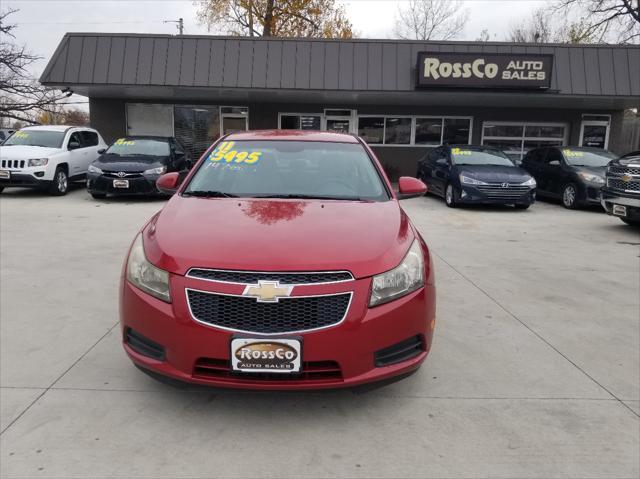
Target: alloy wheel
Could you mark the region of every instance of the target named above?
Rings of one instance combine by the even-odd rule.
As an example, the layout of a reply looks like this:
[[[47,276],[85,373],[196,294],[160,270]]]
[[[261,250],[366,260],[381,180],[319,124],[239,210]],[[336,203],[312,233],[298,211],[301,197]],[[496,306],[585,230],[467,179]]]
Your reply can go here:
[[[68,180],[67,176],[64,171],[59,171],[56,177],[56,180],[57,188],[60,193],[64,193],[67,191],[68,185]]]
[[[562,201],[564,206],[570,208],[574,206],[576,199],[577,194],[574,185],[567,185],[563,191]]]

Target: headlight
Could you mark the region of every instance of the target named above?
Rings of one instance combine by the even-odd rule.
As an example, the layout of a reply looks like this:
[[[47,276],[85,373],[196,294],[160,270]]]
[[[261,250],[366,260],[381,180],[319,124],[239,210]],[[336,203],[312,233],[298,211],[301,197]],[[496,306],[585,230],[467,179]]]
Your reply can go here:
[[[90,164],[87,171],[91,173],[102,174],[103,171],[101,169],[97,167],[92,164]]]
[[[169,286],[169,273],[152,265],[146,258],[143,246],[142,234],[140,232],[135,240],[130,251],[127,263],[127,279],[134,285],[149,294],[157,298],[167,302],[171,302]]]
[[[605,182],[604,178],[598,175],[593,174],[585,172],[578,172],[578,174],[584,181],[600,184],[604,184]]]
[[[523,186],[527,186],[536,187],[537,185],[537,184],[534,178],[532,176],[530,179],[520,184]]]
[[[41,158],[37,159],[29,159],[28,161],[28,165],[29,167],[46,166],[48,163],[48,158]]]
[[[167,168],[166,166],[162,166],[157,168],[149,169],[144,171],[144,174],[151,175],[160,175],[165,173]]]
[[[413,244],[400,264],[392,270],[373,277],[371,294],[369,306],[374,306],[388,302],[403,296],[423,286],[424,284],[424,258],[418,240],[414,240]]]
[[[460,174],[459,177],[461,183],[465,184],[480,185],[484,185],[488,183],[465,176],[462,174]]]

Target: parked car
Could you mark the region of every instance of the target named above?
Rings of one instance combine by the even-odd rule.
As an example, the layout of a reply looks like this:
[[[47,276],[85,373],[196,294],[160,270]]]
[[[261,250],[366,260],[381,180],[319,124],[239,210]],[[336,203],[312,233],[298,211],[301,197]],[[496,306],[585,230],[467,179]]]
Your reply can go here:
[[[430,150],[419,162],[417,176],[429,187],[429,192],[444,198],[447,206],[452,207],[463,204],[512,204],[519,209],[525,209],[535,202],[536,186],[535,180],[525,171],[515,165],[504,152],[489,146],[445,145]]]
[[[92,128],[52,125],[25,127],[10,136],[0,148],[0,192],[7,187],[25,187],[46,190],[53,195],[63,195],[67,193],[70,182],[84,180],[89,166],[104,150],[107,146],[98,132]]]
[[[640,151],[636,151],[623,156],[610,162],[607,168],[605,177],[606,183],[602,190],[602,205],[608,214],[619,217],[624,222],[631,225],[640,225]]]
[[[426,244],[401,207],[397,199],[423,195],[427,188],[417,178],[399,178],[399,194],[395,194],[372,150],[359,138],[341,133],[277,130],[232,133],[213,145],[180,186],[178,172],[168,173],[158,179],[158,188],[175,196],[138,233],[128,253],[120,290],[120,309],[124,348],[135,365],[157,378],[224,387],[268,389],[303,389],[347,387],[402,377],[415,371],[425,359],[430,348],[435,320],[435,293],[433,267]]]
[[[156,180],[163,174],[167,172],[179,172],[186,173],[192,166],[191,159],[183,146],[174,137],[144,136],[131,136],[123,138],[119,138],[94,162],[89,167],[87,178],[87,189],[94,198],[103,198],[108,195],[144,195],[159,194],[156,185]]]
[[[521,166],[534,177],[538,185],[538,195],[550,198],[560,199],[565,208],[573,209],[589,205],[600,204],[601,198],[600,190],[605,183],[604,177],[606,165],[617,156],[608,151],[596,148],[563,146],[561,147],[549,147],[532,149],[525,155]]]
[[[2,145],[5,140],[15,132],[15,130],[11,129],[0,129],[0,145]]]

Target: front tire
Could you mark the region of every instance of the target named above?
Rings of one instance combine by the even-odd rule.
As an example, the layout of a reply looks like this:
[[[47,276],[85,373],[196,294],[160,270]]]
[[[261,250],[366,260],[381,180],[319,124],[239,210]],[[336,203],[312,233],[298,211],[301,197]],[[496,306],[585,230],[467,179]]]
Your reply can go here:
[[[106,198],[106,194],[100,193],[90,193],[93,198],[96,199],[104,199]]]
[[[0,194],[3,192],[4,188],[3,186],[0,186]]]
[[[445,202],[447,206],[451,208],[455,208],[457,206],[455,190],[452,184],[450,183],[446,185],[445,194]]]
[[[576,209],[578,206],[578,190],[575,184],[569,183],[563,187],[561,200],[564,207],[568,209]]]
[[[515,208],[521,210],[525,210],[529,208],[531,206],[528,204],[517,204],[516,203]]]
[[[622,221],[628,225],[633,226],[640,226],[640,220],[633,220],[625,218],[620,218],[621,220]]]
[[[50,187],[49,193],[54,196],[62,196],[66,194],[68,190],[69,184],[69,180],[67,172],[62,168],[58,167],[55,172],[53,181]]]

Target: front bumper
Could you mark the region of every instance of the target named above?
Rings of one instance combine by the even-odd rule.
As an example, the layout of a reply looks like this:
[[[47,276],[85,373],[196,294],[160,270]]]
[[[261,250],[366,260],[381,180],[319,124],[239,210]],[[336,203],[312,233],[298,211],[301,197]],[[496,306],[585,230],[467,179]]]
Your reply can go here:
[[[153,195],[160,194],[156,187],[156,181],[160,175],[153,175],[133,177],[126,177],[121,179],[128,181],[129,188],[118,188],[114,187],[114,180],[119,180],[120,178],[91,173],[87,174],[87,189],[89,193],[109,195]]]
[[[15,173],[12,171],[9,179],[0,178],[0,187],[22,187],[40,189],[44,190],[50,187],[52,181],[39,178],[33,174],[25,173]]]
[[[534,203],[536,198],[536,192],[535,188],[531,188],[521,191],[515,189],[505,188],[496,189],[491,191],[487,191],[481,186],[462,184],[461,187],[458,202],[465,204],[483,204],[506,205],[510,204],[525,205],[530,205]]]
[[[435,321],[435,287],[430,284],[402,298],[374,308],[367,308],[371,278],[331,284],[314,285],[314,295],[353,291],[353,299],[344,320],[337,325],[316,331],[267,336],[271,339],[302,336],[302,374],[294,376],[266,375],[259,377],[230,372],[230,342],[234,332],[196,322],[190,314],[185,291],[186,287],[213,292],[229,291],[229,285],[172,275],[171,280],[172,304],[167,304],[142,292],[125,280],[122,281],[120,312],[124,349],[135,364],[145,369],[178,381],[220,387],[277,390],[322,389],[352,387],[405,375],[417,369],[425,359],[430,349]],[[409,338],[419,338],[421,346],[415,355],[393,364],[376,367],[375,353],[403,342]],[[145,351],[132,343],[129,337],[131,330],[163,348],[161,354],[140,354]],[[309,374],[321,364],[336,364],[330,376]],[[210,368],[211,374],[203,374],[203,365]],[[262,337],[259,333],[250,337]]]
[[[618,205],[625,206],[626,210],[626,216],[623,218],[635,221],[640,221],[640,195],[624,194],[617,192],[608,190],[607,188],[602,188],[601,193],[601,204],[605,210],[609,215],[614,215],[613,210],[614,205]]]

